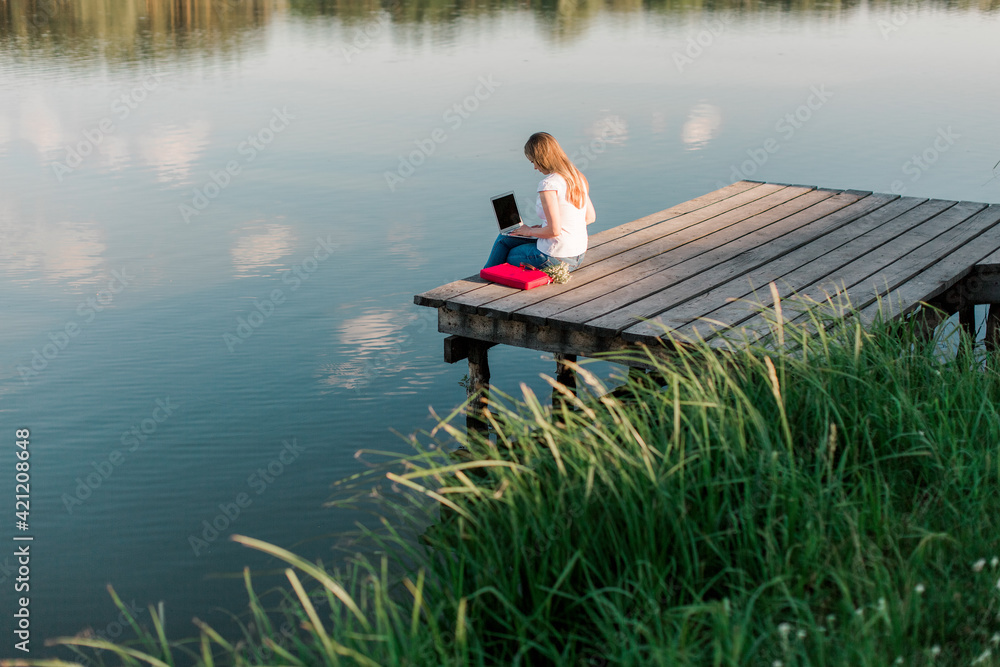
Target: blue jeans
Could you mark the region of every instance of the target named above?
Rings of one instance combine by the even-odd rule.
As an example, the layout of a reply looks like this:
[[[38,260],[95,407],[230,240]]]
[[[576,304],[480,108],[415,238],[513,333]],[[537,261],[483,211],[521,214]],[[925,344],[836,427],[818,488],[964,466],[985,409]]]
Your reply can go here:
[[[497,236],[489,257],[484,268],[495,266],[506,262],[516,266],[524,265],[538,269],[542,269],[562,263],[566,264],[570,271],[576,270],[582,262],[585,253],[574,257],[559,258],[548,255],[537,249],[537,238],[504,235]]]

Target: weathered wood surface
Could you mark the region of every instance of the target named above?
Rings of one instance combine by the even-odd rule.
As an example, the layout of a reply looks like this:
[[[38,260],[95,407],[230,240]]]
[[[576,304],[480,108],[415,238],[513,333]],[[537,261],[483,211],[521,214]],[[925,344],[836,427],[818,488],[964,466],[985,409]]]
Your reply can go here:
[[[826,252],[812,261],[775,278],[779,297],[784,299],[795,295],[795,300],[785,305],[788,316],[792,313],[797,302],[808,304],[826,300],[831,294],[840,293],[854,306],[863,307],[876,300],[879,294],[886,294],[948,254],[982,229],[972,217],[986,206],[979,204],[963,204],[937,200],[925,202],[870,231]],[[761,304],[766,307],[774,304],[766,288],[755,295],[743,295],[747,300],[730,303],[709,313],[705,317],[728,328],[740,326],[749,332],[765,328],[764,318],[757,313]],[[676,327],[683,336],[698,329],[698,323]],[[707,334],[708,327],[701,323],[702,335]]]
[[[746,181],[741,181],[721,189],[656,213],[593,235],[589,240],[589,253],[596,250],[602,245],[642,229],[680,216],[739,194],[747,190],[758,188],[763,184]],[[521,291],[492,284],[480,279],[478,273],[465,279],[453,282],[415,296],[414,302],[418,305],[439,308],[460,295],[483,289],[489,289],[484,299],[490,300],[489,295],[508,295]],[[588,253],[587,263],[591,263],[591,257]],[[484,249],[484,256],[488,253],[488,249]]]
[[[570,283],[523,291],[483,282],[476,275],[417,295],[414,303],[439,309],[439,330],[454,335],[564,354],[592,355],[604,351],[640,350],[667,332],[710,337],[728,329],[766,335],[768,328],[758,309],[773,304],[769,283],[775,283],[780,299],[822,300],[838,290],[869,319],[883,300],[898,314],[912,311],[922,301],[963,290],[963,300],[971,303],[1000,302],[1000,206],[743,181],[592,236],[584,265],[573,273]],[[785,313],[787,319],[803,316],[793,302]]]
[[[969,273],[975,261],[1000,244],[1000,207],[988,207],[983,204],[944,202],[951,206],[941,214],[914,227],[892,240],[891,244],[877,246],[818,281],[781,295],[792,299],[783,302],[783,320],[801,321],[809,315],[804,311],[817,301],[825,301],[841,308],[849,307],[860,312],[863,321],[868,325],[881,311],[883,318],[907,314],[924,302],[933,301]],[[769,335],[770,328],[761,315],[757,314],[739,324],[740,335],[753,339]],[[978,301],[964,299],[964,303],[940,304],[951,310],[959,310]],[[760,301],[766,305],[773,305],[771,298],[762,296]],[[920,207],[909,213],[919,213]]]

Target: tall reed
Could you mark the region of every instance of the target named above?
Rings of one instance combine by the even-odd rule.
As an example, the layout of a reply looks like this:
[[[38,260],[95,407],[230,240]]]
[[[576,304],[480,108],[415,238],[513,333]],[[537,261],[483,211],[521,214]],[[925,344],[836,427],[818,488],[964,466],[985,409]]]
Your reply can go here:
[[[175,643],[173,656],[150,629],[134,646],[107,646],[124,664],[196,662],[200,664],[387,665],[806,665],[995,664],[1000,653],[1000,379],[992,357],[978,364],[967,342],[953,357],[940,358],[940,341],[901,320],[862,326],[858,317],[836,318],[817,306],[791,324],[770,311],[773,347],[738,342],[716,349],[701,341],[675,341],[642,361],[651,369],[612,392],[581,364],[579,397],[555,385],[560,399],[548,407],[524,385],[519,399],[495,396],[491,437],[466,432],[453,424],[460,410],[444,418],[434,431],[413,438],[415,453],[340,485],[369,495],[377,476],[383,481],[376,505],[383,525],[365,532],[372,554],[333,574],[276,546],[237,536],[233,539],[286,562],[290,587],[266,610],[246,577],[252,606],[243,637],[225,639],[203,624],[198,639]],[[62,643],[98,643],[71,637]]]

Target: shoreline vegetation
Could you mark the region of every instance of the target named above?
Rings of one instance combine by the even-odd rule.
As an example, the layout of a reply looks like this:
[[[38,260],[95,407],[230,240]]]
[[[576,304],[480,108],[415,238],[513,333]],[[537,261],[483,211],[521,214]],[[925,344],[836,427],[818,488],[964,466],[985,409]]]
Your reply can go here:
[[[84,665],[727,665],[1000,665],[1000,357],[975,349],[966,337],[946,352],[954,337],[924,332],[917,317],[868,325],[817,306],[790,324],[768,310],[776,345],[742,344],[720,351],[690,340],[611,393],[582,365],[579,398],[551,380],[558,397],[550,408],[523,386],[522,398],[494,397],[490,436],[455,428],[459,408],[429,433],[411,437],[416,452],[404,458],[385,454],[385,464],[341,483],[340,506],[374,502],[383,525],[365,532],[372,556],[356,556],[344,570],[329,572],[278,547],[239,535],[233,540],[275,556],[287,569],[288,587],[259,596],[245,572],[250,611],[239,618],[243,637],[224,637],[202,622],[198,638],[168,641],[160,621],[163,611],[150,607],[150,624],[132,623],[138,639],[114,644],[83,636],[55,640],[82,652]],[[4,665],[65,665],[69,662],[13,660]]]
[[[555,42],[581,38],[592,24],[608,14],[651,18],[689,26],[685,39],[709,28],[710,21],[774,17],[827,21],[860,13],[887,21],[906,21],[915,10],[977,11],[989,16],[1000,8],[1000,0],[917,0],[904,4],[890,0],[788,0],[781,2],[761,0],[538,0],[491,0],[487,2],[456,0],[218,0],[116,0],[3,0],[0,4],[0,44],[14,54],[45,54],[74,63],[76,67],[100,69],[108,65],[130,67],[145,60],[162,66],[181,53],[199,58],[239,52],[259,45],[264,38],[264,28],[281,19],[326,18],[342,26],[342,33],[331,33],[348,54],[390,35],[400,44],[421,43],[426,29],[460,31],[464,20],[493,17],[506,11],[532,14],[549,29],[545,31]],[[730,28],[719,24],[716,31]]]

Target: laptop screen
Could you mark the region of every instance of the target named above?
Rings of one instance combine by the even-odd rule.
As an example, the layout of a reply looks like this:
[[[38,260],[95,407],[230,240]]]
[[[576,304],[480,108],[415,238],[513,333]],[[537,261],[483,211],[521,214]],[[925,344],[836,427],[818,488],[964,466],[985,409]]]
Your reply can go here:
[[[496,196],[492,198],[492,202],[497,221],[501,231],[516,225],[522,222],[517,206],[514,193],[510,192],[505,194]]]

